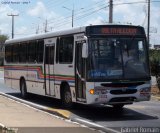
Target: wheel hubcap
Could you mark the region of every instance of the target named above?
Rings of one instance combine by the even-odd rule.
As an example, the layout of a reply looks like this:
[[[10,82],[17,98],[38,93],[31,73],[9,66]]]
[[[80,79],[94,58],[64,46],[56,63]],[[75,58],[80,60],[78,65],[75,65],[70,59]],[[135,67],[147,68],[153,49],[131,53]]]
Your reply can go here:
[[[24,87],[24,84],[22,82],[22,93],[23,97],[25,93]]]
[[[71,96],[70,92],[66,92],[65,97],[65,99],[66,103],[70,103],[71,101]]]

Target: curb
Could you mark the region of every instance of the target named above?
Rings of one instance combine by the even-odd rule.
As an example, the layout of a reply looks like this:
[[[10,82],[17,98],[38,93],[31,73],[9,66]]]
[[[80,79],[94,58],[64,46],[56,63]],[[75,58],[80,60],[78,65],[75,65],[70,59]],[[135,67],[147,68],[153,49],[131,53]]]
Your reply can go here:
[[[0,123],[0,133],[2,132],[2,130],[5,126],[4,125]]]
[[[37,109],[50,113],[57,116],[61,117],[65,119],[70,119],[70,115],[67,111],[61,110],[56,109],[48,108],[44,106],[32,103],[28,101],[15,97],[4,93],[0,92],[0,96],[1,95],[8,98],[12,99],[16,101],[30,106]]]
[[[158,96],[153,96],[152,94],[152,98],[156,98],[154,99],[160,100],[160,97]]]
[[[10,128],[7,127],[0,123],[0,133],[17,133],[18,129]]]
[[[76,118],[72,118],[70,113],[67,113],[70,111],[60,110],[56,109],[48,108],[44,106],[32,103],[22,99],[18,98],[15,97],[4,93],[0,92],[0,95],[16,101],[20,103],[22,103],[34,108],[39,109],[39,110],[47,112],[65,119],[70,120],[73,122],[77,122],[78,123],[89,127],[90,128],[96,129],[97,130],[101,130],[102,132],[113,133],[120,133],[119,131],[109,128],[101,126],[102,125],[95,124],[88,121],[86,121],[82,119]],[[0,132],[2,128],[2,132],[3,130],[4,129],[11,130],[13,129],[9,129],[8,127],[8,129],[2,124],[0,124]]]

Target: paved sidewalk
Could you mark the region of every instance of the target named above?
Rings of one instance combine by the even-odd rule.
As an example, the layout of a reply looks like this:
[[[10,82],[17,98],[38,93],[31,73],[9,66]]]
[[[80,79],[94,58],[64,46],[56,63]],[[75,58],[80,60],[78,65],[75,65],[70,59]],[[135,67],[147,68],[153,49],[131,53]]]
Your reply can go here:
[[[27,106],[5,97],[0,95],[0,123],[7,127],[18,129],[18,133],[36,133],[34,132],[41,133],[73,133],[82,133],[80,132],[87,133],[96,133],[96,131],[91,130],[88,128],[81,127],[79,124],[75,124],[71,122],[65,120],[54,116],[49,114]],[[3,132],[1,131],[0,131],[0,133]]]

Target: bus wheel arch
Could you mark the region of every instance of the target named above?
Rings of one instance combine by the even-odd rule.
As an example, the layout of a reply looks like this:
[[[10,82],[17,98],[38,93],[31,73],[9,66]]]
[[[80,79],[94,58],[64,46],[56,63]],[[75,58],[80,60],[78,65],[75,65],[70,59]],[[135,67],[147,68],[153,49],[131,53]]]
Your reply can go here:
[[[72,97],[71,90],[69,84],[65,81],[63,81],[60,86],[60,93],[61,97],[62,105],[64,108],[71,108],[73,106]]]
[[[28,97],[27,89],[26,82],[26,81],[24,77],[21,77],[20,80],[20,90],[22,98],[27,99]]]

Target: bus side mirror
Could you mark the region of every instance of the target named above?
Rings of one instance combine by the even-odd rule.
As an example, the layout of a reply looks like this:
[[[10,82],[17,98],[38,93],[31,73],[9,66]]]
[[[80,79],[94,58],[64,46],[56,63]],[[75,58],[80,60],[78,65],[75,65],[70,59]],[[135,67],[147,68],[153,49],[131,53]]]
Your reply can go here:
[[[88,56],[88,44],[87,43],[83,43],[82,50],[82,58],[87,58]]]

